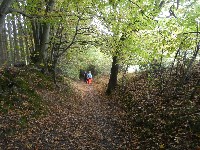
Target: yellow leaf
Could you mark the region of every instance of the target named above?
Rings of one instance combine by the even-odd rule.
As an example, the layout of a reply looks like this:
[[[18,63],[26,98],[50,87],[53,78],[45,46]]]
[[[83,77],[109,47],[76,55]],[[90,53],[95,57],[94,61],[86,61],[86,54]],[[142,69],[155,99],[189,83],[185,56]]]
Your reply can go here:
[[[164,144],[161,144],[160,147],[160,149],[164,149]]]

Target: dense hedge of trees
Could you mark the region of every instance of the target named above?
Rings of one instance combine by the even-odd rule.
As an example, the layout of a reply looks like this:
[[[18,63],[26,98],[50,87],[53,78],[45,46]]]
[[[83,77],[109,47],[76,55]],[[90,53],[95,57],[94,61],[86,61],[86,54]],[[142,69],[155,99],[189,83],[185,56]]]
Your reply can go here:
[[[152,0],[145,1],[137,0],[110,0],[106,1],[90,0],[58,0],[60,1],[50,0],[43,1],[37,0],[27,0],[23,1],[19,0],[1,0],[0,11],[0,66],[19,66],[25,64],[31,64],[40,69],[44,73],[51,73],[55,76],[55,70],[59,63],[63,63],[68,53],[74,53],[73,55],[80,53],[82,48],[87,50],[90,46],[101,47],[101,52],[111,56],[113,58],[109,84],[108,85],[107,93],[110,93],[117,86],[117,76],[119,71],[119,65],[130,65],[139,64],[139,65],[150,64],[153,60],[157,59],[161,69],[164,64],[171,62],[169,58],[175,58],[171,64],[172,67],[184,65],[184,80],[186,79],[195,63],[199,61],[199,6],[198,1],[194,0],[189,1],[183,0],[172,1]]]

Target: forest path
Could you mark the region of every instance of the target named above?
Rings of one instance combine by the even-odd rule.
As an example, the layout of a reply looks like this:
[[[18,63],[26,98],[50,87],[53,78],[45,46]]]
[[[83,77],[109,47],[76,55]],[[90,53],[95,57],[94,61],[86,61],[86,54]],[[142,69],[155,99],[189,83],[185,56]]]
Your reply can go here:
[[[122,110],[119,109],[115,104],[110,101],[104,96],[103,97],[101,91],[98,90],[98,85],[94,83],[90,84],[91,85],[86,84],[83,82],[78,82],[74,84],[78,91],[80,91],[82,96],[81,112],[81,116],[80,116],[83,120],[83,124],[87,130],[82,130],[81,132],[86,135],[88,141],[87,141],[84,146],[84,143],[82,148],[97,149],[115,150],[116,149],[131,149],[130,142],[130,136],[128,132],[126,132],[126,131],[122,124],[122,119],[124,114]]]
[[[12,136],[8,136],[0,140],[0,149],[24,149],[47,150],[52,149],[75,150],[106,150],[127,149],[125,150],[135,149],[131,147],[131,134],[126,129],[123,118],[125,113],[118,107],[116,103],[109,100],[105,96],[98,88],[98,83],[93,83],[89,85],[81,81],[73,83],[75,89],[78,94],[76,99],[71,100],[67,97],[60,97],[58,92],[47,93],[41,91],[41,93],[45,99],[48,99],[48,104],[50,108],[50,114],[45,117],[39,118],[32,121],[28,124],[28,128],[24,128],[24,129],[14,133]]]

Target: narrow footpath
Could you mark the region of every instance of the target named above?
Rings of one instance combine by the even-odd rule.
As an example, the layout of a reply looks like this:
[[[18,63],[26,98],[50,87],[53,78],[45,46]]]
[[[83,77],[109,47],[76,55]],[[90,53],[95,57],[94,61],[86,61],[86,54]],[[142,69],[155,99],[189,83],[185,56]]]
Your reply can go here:
[[[83,142],[81,136],[80,137],[80,143],[82,143],[82,149],[104,149],[108,150],[123,149],[131,149],[130,142],[131,144],[130,137],[131,139],[130,133],[126,132],[125,128],[123,127],[122,122],[123,112],[113,103],[104,97],[100,96],[101,95],[97,92],[94,84],[90,85],[89,85],[82,83],[78,83],[76,86],[78,90],[82,92],[83,97],[82,101],[81,114],[83,114],[79,117],[82,118],[83,124],[85,130],[81,130],[82,135],[86,137],[87,141],[86,143]]]

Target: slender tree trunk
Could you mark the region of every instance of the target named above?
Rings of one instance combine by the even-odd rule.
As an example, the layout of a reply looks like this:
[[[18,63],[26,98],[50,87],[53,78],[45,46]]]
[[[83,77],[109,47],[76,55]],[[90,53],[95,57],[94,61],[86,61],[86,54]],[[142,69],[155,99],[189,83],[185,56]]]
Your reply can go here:
[[[119,65],[117,63],[117,56],[114,56],[113,59],[111,71],[110,77],[107,90],[106,92],[108,95],[111,94],[112,90],[117,86],[117,78],[119,67]]]
[[[191,70],[192,66],[196,59],[200,49],[199,34],[198,35],[199,29],[199,25],[197,22],[197,33],[196,42],[196,46],[195,50],[193,54],[193,56],[188,66],[187,65],[187,69],[183,78],[182,84],[185,82],[189,75]]]
[[[26,61],[26,53],[24,43],[24,38],[22,37],[26,36],[22,33],[24,33],[24,28],[23,27],[25,26],[22,25],[20,15],[17,16],[18,24],[18,33],[19,43],[19,47],[21,60],[24,64]]]
[[[162,65],[163,63],[163,55],[164,51],[162,48],[162,54],[160,58],[159,71],[159,90],[162,95],[164,88],[163,86],[164,82],[164,77],[163,70],[164,72],[163,68],[164,69]]]
[[[14,64],[14,52],[13,43],[13,39],[11,35],[12,33],[12,29],[10,21],[11,23],[10,18],[10,17],[6,18],[8,19],[7,23],[8,21],[7,25],[8,31],[9,45],[9,49],[8,53],[9,57],[9,64],[12,65]]]
[[[56,71],[58,59],[56,58],[54,58],[53,65],[53,76],[54,84],[56,84]]]
[[[0,68],[4,63],[4,55],[3,42],[2,34],[0,32]]]
[[[34,48],[32,49],[34,49],[31,53],[31,60],[34,64],[38,65],[36,64],[40,62],[40,56],[39,58],[40,54],[39,56],[40,48],[40,39],[39,32],[40,34],[38,24],[39,24],[37,19],[33,19],[32,21],[31,19],[31,23],[34,42],[33,41],[34,45]]]
[[[24,49],[25,47],[26,58],[25,59],[27,64],[29,64],[30,60],[30,54],[31,46],[30,48],[29,43],[33,42],[32,41],[32,37],[29,35],[31,35],[31,31],[30,33],[29,30],[27,23],[26,25],[26,21],[25,21],[24,26],[23,35],[24,33],[23,40],[25,45]],[[26,19],[24,16],[23,19],[24,20],[26,20]]]
[[[6,37],[6,31],[5,24],[2,25],[4,25],[1,33],[0,34],[0,66],[4,65],[6,63],[7,59],[7,52]]]
[[[15,60],[14,61],[15,63],[20,61],[20,53],[18,40],[17,27],[16,19],[14,15],[13,16],[12,20],[13,18],[12,22],[13,30],[14,44],[14,50]]]
[[[8,51],[8,47],[7,34],[6,27],[6,23],[4,23],[4,28],[2,34],[3,34],[3,38],[4,42],[3,41],[4,49],[4,59],[7,65],[8,65],[8,54],[7,56]]]

